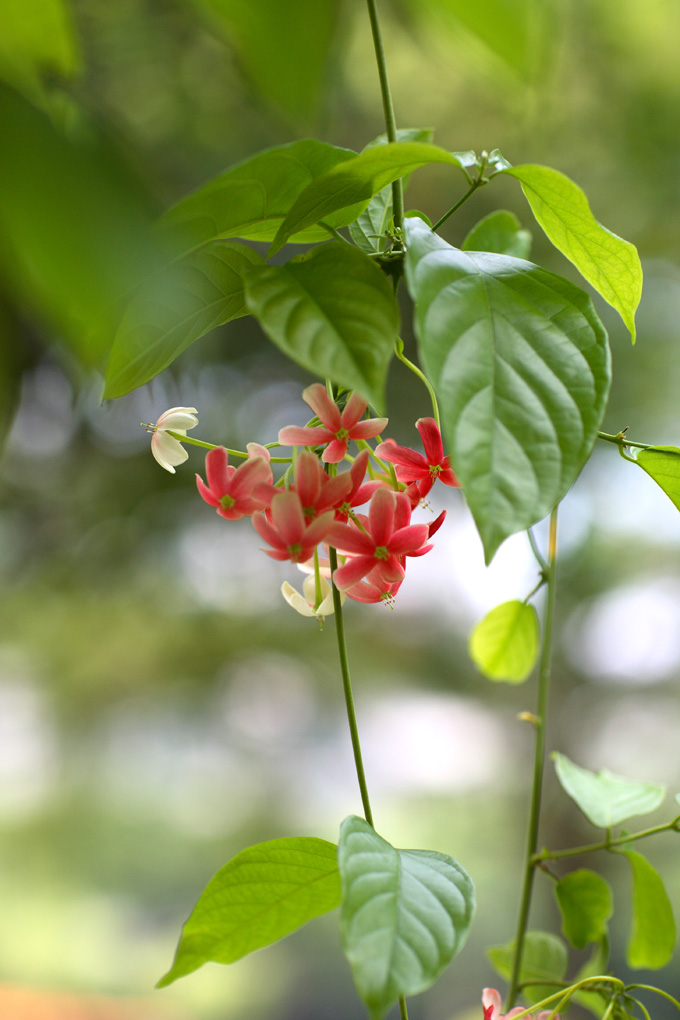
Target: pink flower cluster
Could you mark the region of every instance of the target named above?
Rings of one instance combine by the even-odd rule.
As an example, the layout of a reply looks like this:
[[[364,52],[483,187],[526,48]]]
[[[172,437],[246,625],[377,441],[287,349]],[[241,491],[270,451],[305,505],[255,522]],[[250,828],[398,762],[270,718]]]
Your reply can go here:
[[[407,557],[422,556],[433,547],[428,541],[443,523],[445,512],[429,524],[411,522],[412,514],[437,480],[449,486],[459,485],[443,451],[441,433],[433,418],[422,418],[416,423],[425,451],[424,455],[387,439],[371,452],[366,440],[377,438],[387,425],[387,418],[363,418],[368,404],[352,392],[341,409],[329,396],[323,384],[313,384],[302,395],[320,423],[302,427],[288,426],[279,432],[279,445],[298,447],[291,470],[275,485],[267,447],[248,443],[248,459],[237,468],[229,464],[227,451],[222,447],[211,450],[206,457],[207,484],[197,475],[197,486],[202,497],[221,516],[232,521],[249,515],[256,530],[268,547],[263,551],[276,560],[296,562],[304,572],[313,570],[314,555],[321,543],[336,550],[340,564],[333,573],[334,585],[351,599],[362,602],[392,601],[404,579]],[[354,458],[348,453],[348,443],[354,439],[362,448]],[[348,470],[338,474],[336,466],[346,459],[351,462]],[[367,514],[356,511],[368,502]]]

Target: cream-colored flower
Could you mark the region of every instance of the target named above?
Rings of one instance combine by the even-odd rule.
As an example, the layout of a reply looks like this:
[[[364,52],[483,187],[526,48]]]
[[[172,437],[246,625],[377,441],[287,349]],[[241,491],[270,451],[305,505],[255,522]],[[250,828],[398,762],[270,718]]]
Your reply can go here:
[[[282,583],[281,591],[284,598],[297,612],[304,616],[322,618],[333,613],[334,608],[332,588],[328,580],[320,575],[320,584],[322,600],[316,609],[314,608],[316,596],[316,585],[314,575],[309,575],[303,582],[303,594],[301,594],[287,582]],[[342,592],[341,601],[345,601],[345,596]]]
[[[149,423],[145,424],[146,429],[152,432],[151,445],[152,454],[160,466],[171,473],[175,473],[175,467],[188,459],[188,454],[177,439],[167,434],[169,430],[186,436],[186,431],[198,425],[197,409],[192,407],[173,407],[164,412],[153,425]]]

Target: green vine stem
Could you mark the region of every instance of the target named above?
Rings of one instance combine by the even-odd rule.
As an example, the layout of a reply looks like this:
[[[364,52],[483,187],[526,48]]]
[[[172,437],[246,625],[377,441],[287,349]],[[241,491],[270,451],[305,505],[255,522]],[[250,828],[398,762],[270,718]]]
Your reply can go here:
[[[397,131],[395,114],[389,82],[385,55],[377,8],[377,0],[367,0],[367,4],[373,38],[381,91],[387,138],[390,143],[397,142]],[[399,232],[403,231],[404,210],[403,184],[401,178],[392,183],[393,205],[393,213],[395,229]]]
[[[625,436],[625,430],[615,435],[613,435],[602,432],[597,433],[598,438],[621,447],[631,447],[641,449],[650,449],[650,444],[644,444],[628,440]]]
[[[507,1007],[508,1011],[514,1006],[517,998],[522,955],[531,901],[535,868],[534,857],[536,853],[545,757],[546,735],[546,721],[550,678],[553,629],[556,595],[557,519],[557,506],[550,515],[546,582],[547,586],[547,602],[540,665],[537,709],[535,723],[536,737],[532,791],[524,869],[524,874]]]
[[[198,440],[192,437],[168,429],[164,431],[170,436],[183,444],[188,444],[210,450],[219,448],[217,445]],[[229,455],[240,458],[247,459],[249,454],[246,452],[229,448],[226,448]],[[283,463],[290,464],[292,458],[288,457],[271,457],[271,463]],[[274,444],[267,444],[266,447],[268,449],[274,446],[278,447],[280,444],[276,443]]]
[[[600,842],[567,849],[553,851],[546,849],[534,854],[532,860],[535,865],[545,861],[561,859],[582,854],[590,853],[602,850],[606,850],[663,832],[670,831],[680,831],[680,816],[665,824],[650,828],[614,839],[607,839]]]
[[[425,375],[418,366],[411,362],[404,354],[404,344],[400,337],[398,337],[395,346],[395,352],[398,359],[425,384],[430,396],[433,410],[433,416],[439,429],[440,427],[440,418],[438,404],[434,389]]]

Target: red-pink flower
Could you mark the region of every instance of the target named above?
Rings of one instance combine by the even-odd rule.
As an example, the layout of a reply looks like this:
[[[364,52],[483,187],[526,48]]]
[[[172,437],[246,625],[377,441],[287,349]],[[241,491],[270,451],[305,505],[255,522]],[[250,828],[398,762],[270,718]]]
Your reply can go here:
[[[362,505],[369,500],[375,491],[382,486],[382,482],[378,480],[363,482],[368,464],[369,454],[367,450],[363,450],[356,458],[348,473],[342,476],[350,478],[351,485],[341,505],[336,508],[336,520],[346,522],[350,513],[354,508]]]
[[[230,520],[237,520],[245,516],[264,509],[266,502],[256,496],[254,491],[258,486],[272,481],[269,450],[259,444],[249,443],[247,447],[248,451],[248,459],[237,468],[228,464],[228,451],[222,446],[209,451],[206,457],[206,474],[208,485],[197,473],[196,482],[200,495],[210,505],[216,508],[219,515]]]
[[[399,558],[422,547],[428,536],[428,526],[402,524],[410,518],[410,506],[405,495],[381,487],[372,496],[365,530],[335,522],[328,534],[327,541],[344,554],[349,554],[351,558],[334,572],[334,582],[340,590],[347,590],[375,569],[374,577],[387,586],[403,581],[405,572]]]
[[[408,485],[414,482],[420,498],[426,496],[437,479],[448,485],[457,487],[459,483],[450,465],[449,458],[444,456],[442,439],[440,430],[433,418],[421,418],[415,424],[421,436],[425,452],[425,456],[409,448],[399,446],[395,441],[389,439],[378,445],[375,452],[377,456],[397,465],[396,470],[398,480]]]
[[[269,512],[270,519],[263,513],[257,513],[252,517],[253,524],[259,535],[274,548],[265,550],[274,559],[302,562],[310,558],[319,542],[323,541],[334,521],[334,512],[330,510],[317,516],[311,523],[307,523],[299,495],[292,491],[282,491],[273,498]]]
[[[524,1012],[523,1007],[517,1006],[510,1010],[507,1014],[501,1015],[502,1002],[500,994],[496,989],[488,988],[484,988],[482,995],[482,1002],[484,1013],[484,1020],[507,1020],[514,1017],[518,1014]],[[547,1020],[551,1017],[555,1020],[560,1020],[559,1014],[553,1015],[550,1010],[545,1010],[538,1013],[536,1020]],[[524,1020],[532,1020],[531,1014],[526,1014]]]
[[[391,604],[399,589],[402,582],[387,585],[382,583],[374,570],[369,573],[365,579],[361,580],[346,590],[345,594],[352,600],[364,603],[374,603],[383,602]]]
[[[350,395],[342,412],[330,398],[324,386],[318,382],[305,389],[302,397],[322,423],[320,427],[303,427],[289,426],[280,430],[278,440],[282,446],[314,446],[325,443],[329,444],[324,451],[322,458],[325,463],[337,463],[343,460],[347,452],[349,440],[374,438],[383,431],[387,423],[387,418],[360,420],[368,405],[356,392]]]

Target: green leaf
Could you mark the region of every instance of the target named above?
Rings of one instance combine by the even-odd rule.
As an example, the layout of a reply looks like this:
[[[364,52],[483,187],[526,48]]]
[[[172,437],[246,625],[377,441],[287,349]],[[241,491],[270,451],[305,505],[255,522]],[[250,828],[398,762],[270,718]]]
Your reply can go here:
[[[33,93],[42,72],[50,72],[65,77],[73,77],[80,70],[80,55],[70,6],[62,0],[2,0],[2,30],[0,34],[0,75],[19,87],[28,86]]]
[[[560,784],[594,826],[605,828],[610,828],[634,816],[648,813],[656,809],[663,801],[666,791],[663,785],[640,783],[618,776],[605,769],[594,773],[571,762],[565,755],[555,752],[552,755]]]
[[[243,244],[218,240],[190,253],[146,283],[127,308],[115,338],[107,366],[104,398],[118,397],[147,382],[166,368],[173,360],[196,340],[214,328],[247,313],[243,279],[245,274],[255,266],[264,264],[260,255]]]
[[[634,245],[609,231],[594,218],[585,194],[572,180],[554,169],[540,165],[528,164],[507,169],[503,172],[518,179],[537,221],[553,244],[574,264],[581,274],[621,316],[635,343],[635,313],[640,300],[642,287],[642,270],[638,253]]]
[[[605,933],[594,948],[592,954],[579,970],[573,981],[578,982],[586,978],[601,975],[607,972],[609,957],[609,938]],[[608,1003],[608,997],[605,993],[586,990],[580,990],[573,995],[572,1000],[592,1012],[596,1018],[600,1020]]]
[[[476,224],[465,238],[461,247],[465,251],[483,251],[512,256],[523,259],[528,259],[530,254],[532,239],[531,233],[521,228],[520,222],[513,213],[505,210],[499,210],[489,214]]]
[[[446,163],[460,168],[461,164],[457,158],[442,148],[424,143],[406,142],[372,146],[360,154],[329,170],[311,183],[299,196],[281,225],[267,256],[273,255],[294,235],[322,221],[331,223],[335,226],[349,224],[365,209],[371,198],[389,184],[423,166],[434,163]]]
[[[352,815],[342,823],[338,854],[343,893],[341,924],[344,951],[349,961],[358,992],[375,1020],[379,1020],[399,996],[416,994],[428,988],[462,947],[467,936],[475,906],[473,885],[465,870],[450,856],[430,851],[396,849],[379,835],[362,819]]]
[[[400,143],[405,142],[418,142],[431,143],[434,135],[434,129],[430,128],[399,128],[396,132],[396,141]],[[379,145],[385,145],[390,144],[386,133],[382,133],[366,145],[362,151],[366,151]]]
[[[287,213],[312,181],[340,163],[357,157],[352,150],[339,148],[311,139],[268,149],[228,169],[174,205],[164,216],[160,224],[161,230],[172,238],[180,253],[219,237],[237,237],[260,241],[271,241]],[[312,242],[328,239],[328,230],[313,226],[290,237],[293,243]],[[327,222],[334,227],[345,224],[348,220],[330,215]],[[359,207],[349,219],[354,219],[360,211]]]
[[[676,508],[680,510],[680,448],[669,446],[657,446],[638,451],[636,462],[659,486],[671,500]]]
[[[590,942],[599,942],[607,933],[607,922],[613,911],[613,902],[611,886],[598,874],[588,869],[579,869],[568,874],[558,882],[555,888],[556,897],[562,916],[563,933],[575,948],[582,949]]]
[[[239,63],[258,91],[267,102],[297,120],[308,121],[316,112],[325,82],[329,52],[337,39],[339,0],[295,0],[295,10],[278,0],[196,0],[197,6],[205,11],[213,25],[228,38],[238,53]]]
[[[538,931],[526,931],[519,979],[521,983],[547,981],[561,982],[565,977],[568,961],[567,948],[560,938],[550,933]],[[486,951],[490,961],[501,977],[506,980],[510,979],[514,956],[515,939],[504,946],[491,947]],[[522,991],[530,1004],[539,1001],[557,990],[554,985],[533,984]]]
[[[251,952],[269,945],[296,930],[313,918],[335,909],[340,903],[340,885],[335,844],[309,836],[273,840],[245,849],[220,870],[206,886],[184,927],[172,967],[156,986],[163,987],[199,968],[206,962],[231,963]]]
[[[494,254],[460,252],[446,243],[417,218],[405,221],[407,248],[405,263],[406,280],[415,305],[415,324],[423,366],[437,393],[450,456],[483,541],[487,564],[504,538],[541,520],[564,496],[590,454],[605,409],[610,379],[610,357],[606,334],[587,295],[572,284],[525,261]]]
[[[386,376],[399,329],[399,313],[392,289],[387,278],[369,258],[348,244],[332,242],[313,249],[281,266],[267,266],[253,271],[246,280],[247,305],[271,340],[294,361],[313,374],[357,391],[379,411],[383,407]]]
[[[632,850],[624,852],[631,865],[633,882],[633,912],[631,933],[627,951],[627,961],[631,967],[657,969],[663,967],[671,960],[676,940],[676,928],[671,905],[661,877],[642,855]]]
[[[512,600],[495,607],[474,628],[470,637],[469,650],[472,660],[483,675],[492,680],[519,683],[527,679],[535,664],[539,645],[539,629],[538,618],[534,607],[518,600]]]

